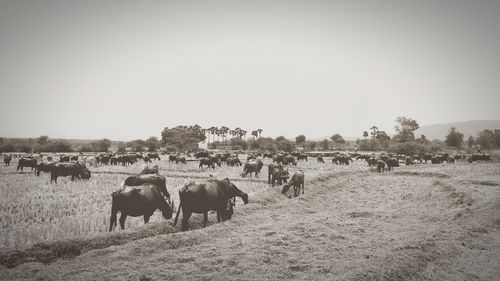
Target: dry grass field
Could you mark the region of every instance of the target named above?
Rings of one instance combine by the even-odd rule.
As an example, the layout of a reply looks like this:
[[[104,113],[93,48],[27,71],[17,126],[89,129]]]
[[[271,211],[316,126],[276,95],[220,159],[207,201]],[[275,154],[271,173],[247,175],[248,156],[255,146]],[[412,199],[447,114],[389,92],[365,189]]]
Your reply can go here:
[[[200,181],[210,176],[228,177],[242,190],[249,193],[249,205],[238,202],[232,220],[218,225],[214,215],[209,215],[209,227],[201,228],[202,215],[192,215],[190,232],[182,232],[156,213],[148,225],[144,225],[141,218],[128,218],[126,231],[107,232],[111,202],[110,193],[118,188],[128,173],[137,173],[144,167],[142,163],[126,167],[106,166],[91,168],[92,178],[88,181],[70,181],[62,178],[58,184],[50,184],[48,174],[38,177],[30,173],[15,173],[15,167],[0,167],[0,215],[1,231],[0,280],[280,280],[284,279],[317,280],[498,280],[500,276],[500,167],[498,162],[403,166],[393,171],[380,174],[370,171],[365,162],[355,162],[349,166],[336,166],[329,162],[321,165],[315,161],[299,162],[298,167],[290,167],[290,171],[302,169],[306,176],[305,195],[291,199],[280,194],[280,187],[269,187],[266,166],[258,179],[241,179],[241,167],[222,167],[213,171],[199,170],[195,161],[184,165],[169,164],[163,159],[154,163],[159,165],[161,174],[167,177],[167,187],[176,202],[178,189],[191,180]]]

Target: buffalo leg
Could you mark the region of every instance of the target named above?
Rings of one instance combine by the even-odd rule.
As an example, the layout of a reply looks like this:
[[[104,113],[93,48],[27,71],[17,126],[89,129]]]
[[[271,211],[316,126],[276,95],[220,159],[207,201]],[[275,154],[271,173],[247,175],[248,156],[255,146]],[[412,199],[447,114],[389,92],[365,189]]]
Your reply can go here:
[[[185,212],[183,209],[182,229],[182,231],[187,231],[189,226],[188,223],[188,221],[191,215],[191,212]]]
[[[125,221],[127,217],[127,214],[123,213],[122,213],[119,220],[120,224],[120,226],[122,230],[125,229]]]
[[[208,220],[208,212],[204,212],[203,226],[206,227]]]

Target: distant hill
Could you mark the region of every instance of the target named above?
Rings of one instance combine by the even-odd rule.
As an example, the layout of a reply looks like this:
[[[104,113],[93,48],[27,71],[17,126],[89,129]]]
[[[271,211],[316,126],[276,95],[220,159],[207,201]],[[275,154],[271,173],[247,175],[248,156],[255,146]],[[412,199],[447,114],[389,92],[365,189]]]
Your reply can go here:
[[[415,137],[418,138],[421,134],[426,135],[427,139],[431,140],[435,139],[444,140],[451,126],[456,127],[459,132],[463,133],[466,139],[470,135],[477,136],[478,132],[484,129],[500,129],[500,120],[471,120],[473,121],[451,122],[452,123],[436,124],[423,126],[416,131],[415,132]]]

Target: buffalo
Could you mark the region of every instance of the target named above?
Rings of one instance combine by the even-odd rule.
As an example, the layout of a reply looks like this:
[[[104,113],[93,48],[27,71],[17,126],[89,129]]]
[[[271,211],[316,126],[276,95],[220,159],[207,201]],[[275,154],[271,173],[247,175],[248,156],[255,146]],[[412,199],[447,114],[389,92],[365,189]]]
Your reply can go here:
[[[50,162],[43,162],[41,163],[37,163],[35,167],[35,172],[36,176],[39,176],[40,174],[40,172],[51,172],[52,169],[54,165],[54,163]]]
[[[147,156],[148,158],[157,160],[161,160],[158,154],[159,153],[148,153]]]
[[[206,227],[208,219],[208,211],[213,210],[217,212],[217,221],[220,222],[230,217],[231,216],[227,213],[232,211],[231,199],[237,196],[243,200],[244,204],[248,204],[248,195],[240,190],[226,178],[222,180],[213,179],[203,183],[197,183],[191,182],[184,186],[179,192],[179,197],[180,201],[179,208],[174,221],[174,227],[177,223],[178,217],[182,208],[183,215],[182,222],[182,231],[188,230],[188,221],[192,213],[204,214],[203,226]]]
[[[146,183],[136,187],[127,186],[117,191],[112,193],[112,202],[109,232],[113,230],[117,223],[117,213],[122,212],[119,220],[121,229],[125,229],[125,221],[128,216],[136,217],[139,216],[144,216],[144,222],[146,225],[156,209],[160,209],[164,218],[169,219],[172,217],[173,211],[171,206],[167,203],[163,197],[159,187],[156,184]]]
[[[295,197],[299,196],[301,188],[302,190],[302,194],[304,194],[304,173],[301,171],[296,171],[292,176],[289,182],[284,185],[282,190],[282,194],[286,194],[286,193],[292,185],[294,188],[294,197]]]
[[[308,157],[307,154],[300,154],[297,156],[297,160],[299,161],[303,160],[308,161]]]
[[[71,176],[71,180],[73,181],[75,177],[79,179],[88,179],[91,177],[91,173],[86,166],[78,162],[71,163],[55,163],[51,170],[51,183],[53,180],[56,184],[58,176]]]
[[[10,166],[10,163],[12,159],[12,156],[8,155],[5,155],[3,158],[3,160],[5,164],[5,166]]]
[[[270,164],[268,167],[268,183],[272,184],[273,188],[276,182],[280,185],[287,181],[288,180],[289,174],[288,169],[284,170],[283,166],[280,164]]]
[[[180,163],[185,164],[187,163],[186,157],[182,156],[178,156],[175,161],[176,164]]]
[[[215,164],[214,159],[208,158],[202,158],[201,160],[200,158],[199,168],[203,168],[204,164],[205,165],[210,169],[216,170],[215,169]]]
[[[66,155],[61,155],[59,161],[60,162],[69,162],[70,160],[70,156]]]
[[[468,158],[468,162],[471,163],[477,161],[483,160],[486,161],[491,160],[489,155],[483,154],[473,154]]]
[[[31,167],[32,170],[36,167],[37,161],[34,159],[26,157],[22,157],[24,158],[19,159],[18,165],[16,171],[20,171],[19,170],[23,171],[23,168],[26,167]]]
[[[164,176],[153,174],[144,174],[142,175],[138,175],[128,176],[125,180],[123,184],[124,188],[126,186],[140,186],[147,183],[152,184],[158,187],[163,196],[167,198],[168,202],[171,202],[170,195],[167,190],[166,185],[166,179]]]
[[[168,159],[170,160],[167,162],[171,163],[175,162],[177,160],[177,156],[175,155],[169,155]]]
[[[231,157],[227,159],[226,162],[228,166],[241,166],[242,164],[240,160],[238,159],[240,158],[235,157]]]
[[[251,178],[253,172],[254,173],[255,173],[256,178],[257,177],[261,170],[263,166],[263,164],[261,160],[251,160],[244,165],[243,173],[241,175],[242,177],[246,177],[249,173]]]
[[[317,158],[317,162],[321,163],[325,163],[323,157],[322,156],[318,156]]]
[[[378,173],[383,172],[387,169],[387,165],[385,161],[380,159],[376,161],[378,162],[376,164],[377,170]]]

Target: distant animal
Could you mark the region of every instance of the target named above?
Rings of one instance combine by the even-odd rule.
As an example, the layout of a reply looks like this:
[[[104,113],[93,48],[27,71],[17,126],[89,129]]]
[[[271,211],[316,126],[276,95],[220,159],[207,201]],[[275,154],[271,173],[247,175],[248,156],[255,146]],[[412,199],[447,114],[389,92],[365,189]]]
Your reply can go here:
[[[207,158],[202,158],[201,160],[200,158],[199,168],[203,168],[204,165],[211,169],[215,170],[215,161],[214,163],[213,159]]]
[[[408,156],[406,156],[405,159],[405,165],[412,165],[414,164],[413,161],[412,157]]]
[[[380,159],[381,160],[377,160],[377,172],[383,172],[387,169],[387,165],[386,162]]]
[[[482,160],[485,161],[491,160],[490,157],[490,155],[482,154],[473,154],[468,158],[468,162],[471,163],[473,162]]]
[[[226,162],[228,166],[241,166],[242,164],[240,160],[238,159],[240,158],[235,157],[231,157],[227,159]]]
[[[59,161],[60,162],[69,162],[70,160],[70,156],[66,155],[61,155]]]
[[[284,185],[283,184],[282,194],[286,194],[286,193],[292,185],[294,188],[294,197],[298,197],[300,193],[300,189],[302,189],[302,194],[304,194],[304,173],[301,171],[296,171],[292,176],[289,182]]]
[[[145,174],[141,175],[136,175],[128,176],[125,180],[122,186],[124,187],[127,186],[139,186],[147,183],[152,184],[158,187],[163,196],[166,197],[169,203],[172,204],[171,202],[170,195],[167,190],[166,185],[166,178],[163,176],[155,174]]]
[[[182,156],[180,156],[176,158],[175,162],[176,164],[180,163],[184,164],[188,163],[186,161],[186,157]]]
[[[167,162],[171,163],[175,162],[177,160],[177,156],[175,155],[169,155],[169,161]]]
[[[161,160],[158,154],[159,153],[148,153],[147,156],[148,158],[157,160]]]
[[[393,157],[390,157],[386,159],[385,162],[387,166],[387,170],[390,171],[391,171],[391,169],[395,167],[399,167],[399,162],[397,158]]]
[[[297,156],[297,160],[299,161],[303,160],[308,161],[308,157],[307,154],[300,154]]]
[[[3,160],[5,164],[5,166],[10,166],[10,163],[12,159],[12,156],[8,155],[5,155],[3,158]]]
[[[144,156],[143,159],[144,162],[147,163],[152,163],[151,159],[147,156]]]
[[[279,185],[283,184],[283,182],[287,182],[289,175],[288,169],[284,170],[283,166],[281,164],[277,164],[271,163],[268,167],[268,184],[272,184],[273,188],[276,182]]]
[[[35,167],[35,172],[36,176],[39,176],[40,174],[40,172],[51,172],[52,169],[54,165],[54,163],[50,162],[43,162],[41,163],[37,163]]]
[[[322,156],[318,156],[317,158],[317,162],[321,163],[325,163],[323,157]]]
[[[75,178],[82,179],[88,179],[91,177],[91,173],[86,166],[78,162],[74,162],[70,163],[54,163],[54,164],[51,170],[51,184],[53,181],[57,184],[57,178],[60,176],[71,176],[72,182]]]
[[[146,224],[155,211],[155,210],[160,209],[164,218],[168,220],[172,217],[173,209],[163,197],[159,187],[154,184],[146,183],[139,186],[135,186],[133,187],[127,186],[111,194],[112,200],[110,223],[109,231],[113,230],[117,223],[117,213],[120,211],[121,215],[119,220],[121,229],[125,229],[125,221],[128,216],[136,217],[139,216],[144,216],[144,223]]]
[[[259,159],[257,160],[252,160],[247,162],[244,166],[244,167],[243,171],[241,175],[243,177],[247,177],[245,176],[250,175],[251,178],[253,172],[255,175],[255,177],[257,177],[261,170],[263,166],[263,164],[261,160]]]
[[[144,167],[144,168],[141,172],[140,174],[158,174],[158,165],[156,165],[150,168],[149,166]]]
[[[47,161],[52,162],[53,158],[52,156],[48,156],[47,159]]]
[[[290,165],[297,166],[297,162],[296,158],[292,155],[288,154],[290,155],[285,156],[282,161],[282,164],[285,165]]]
[[[195,153],[194,157],[198,159],[201,158],[208,158],[210,156],[208,152],[206,151],[202,151]]]
[[[23,157],[19,159],[18,165],[16,171],[20,171],[19,170],[23,171],[23,168],[26,167],[31,167],[31,171],[32,170],[36,167],[37,161],[34,159],[26,157]]]
[[[248,195],[237,188],[234,184],[230,182],[228,178],[222,180],[212,179],[202,183],[191,182],[184,186],[179,192],[180,205],[174,221],[174,226],[176,225],[182,207],[183,218],[182,219],[182,230],[185,231],[189,229],[188,221],[192,213],[204,214],[203,226],[206,226],[208,219],[208,211],[213,210],[217,212],[217,221],[220,222],[229,217],[228,212],[232,212],[231,202],[231,198],[239,197],[243,200],[244,204],[248,204]]]
[[[77,155],[73,156],[70,156],[70,161],[78,161],[79,156]]]

